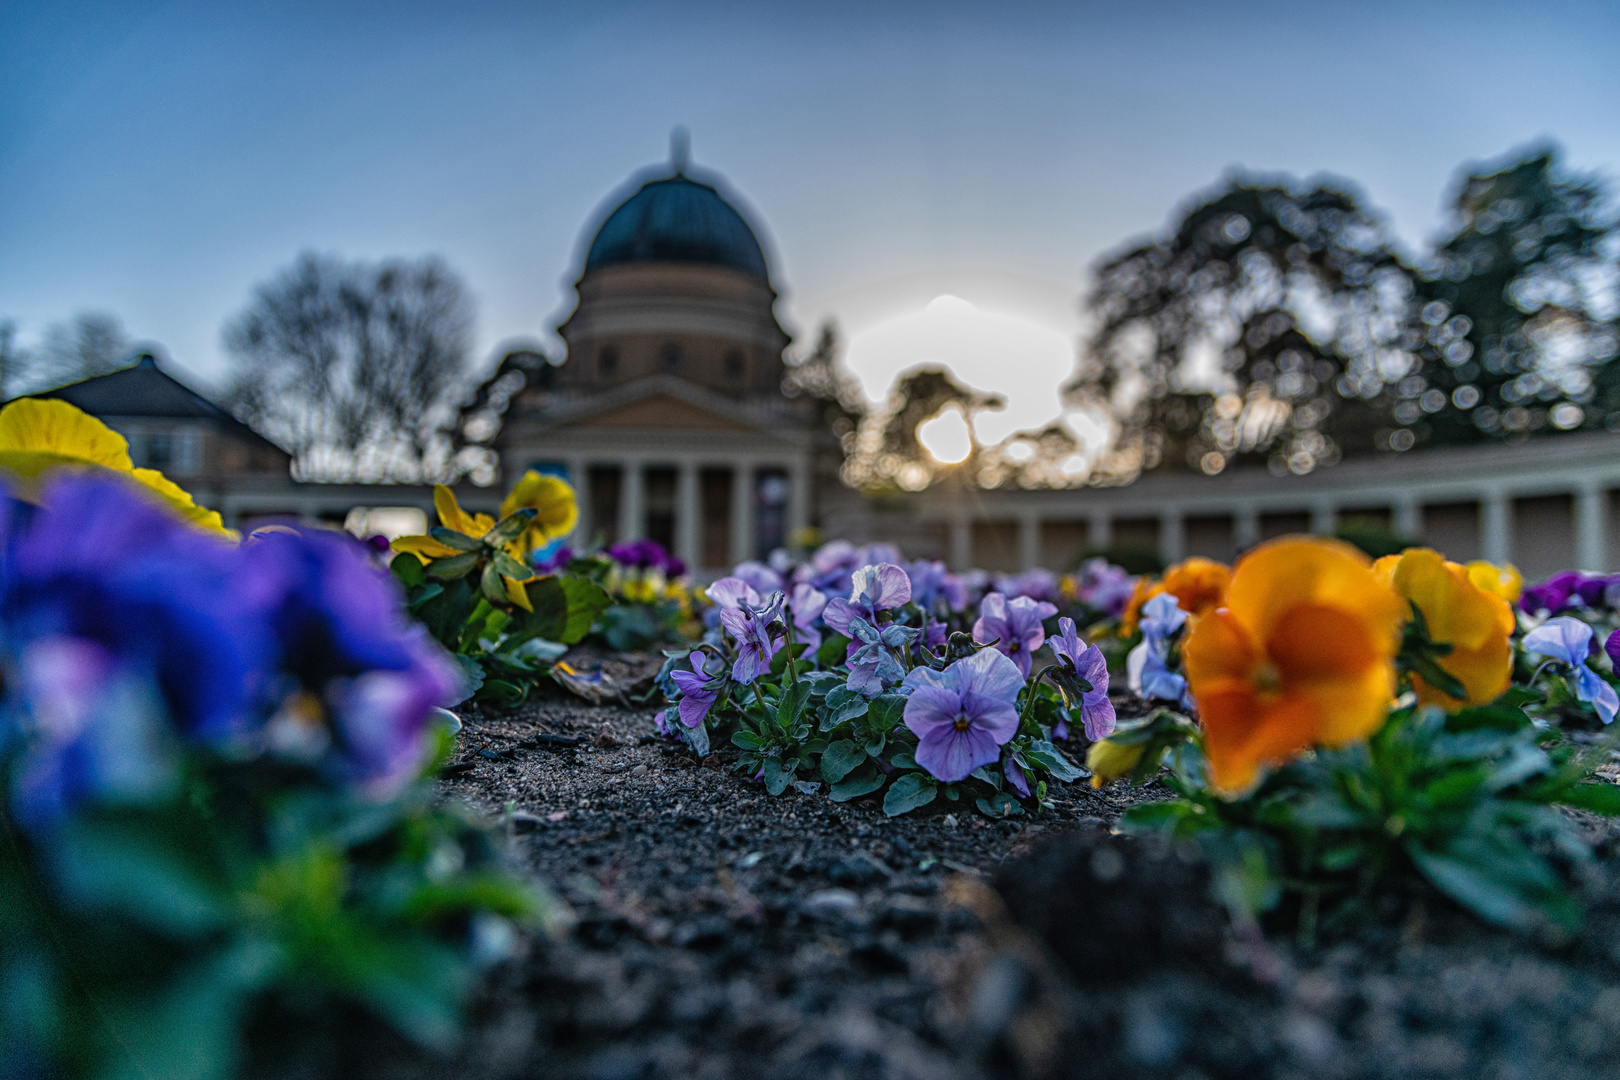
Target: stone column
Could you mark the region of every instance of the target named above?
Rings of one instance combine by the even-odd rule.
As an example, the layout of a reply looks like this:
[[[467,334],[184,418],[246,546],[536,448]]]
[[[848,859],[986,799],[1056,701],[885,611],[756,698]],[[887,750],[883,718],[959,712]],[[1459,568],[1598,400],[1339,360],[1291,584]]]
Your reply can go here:
[[[1331,502],[1324,501],[1313,504],[1310,513],[1310,531],[1316,535],[1331,535],[1335,530],[1337,523],[1337,507]]]
[[[1494,563],[1500,564],[1512,562],[1512,529],[1510,500],[1505,492],[1497,490],[1488,492],[1481,500],[1481,546],[1483,558]]]
[[[812,476],[808,455],[801,455],[789,463],[789,475],[790,487],[787,520],[787,543],[790,548],[810,525]]]
[[[1185,556],[1185,530],[1183,513],[1179,507],[1166,507],[1160,511],[1159,548],[1160,559],[1168,566],[1180,562]]]
[[[1260,539],[1259,516],[1257,508],[1252,504],[1238,504],[1233,509],[1234,527],[1234,545],[1240,553],[1256,545]]]
[[[701,502],[697,464],[689,459],[679,463],[677,477],[675,538],[675,554],[693,570],[699,569],[701,558]]]
[[[754,558],[754,496],[752,463],[738,460],[733,466],[730,529],[732,556],[733,564]]]
[[[959,573],[972,568],[973,552],[971,525],[969,519],[964,515],[957,515],[950,520],[950,551],[949,562],[952,569]]]
[[[1416,543],[1422,539],[1423,533],[1422,506],[1415,496],[1408,494],[1401,494],[1396,497],[1393,504],[1392,525],[1396,534],[1409,542]]]
[[[577,522],[572,535],[577,545],[589,543],[595,526],[591,516],[592,510],[589,476],[589,461],[575,458],[568,462],[571,485],[574,489],[576,505],[578,510]]]
[[[1041,522],[1039,511],[1025,511],[1020,514],[1018,521],[1018,545],[1019,565],[1022,570],[1029,570],[1038,566],[1041,560],[1040,539]]]
[[[1089,547],[1096,550],[1107,548],[1112,542],[1112,518],[1110,512],[1105,508],[1093,509],[1088,516],[1088,535],[1087,542]]]
[[[1605,517],[1605,493],[1596,480],[1585,480],[1580,483],[1574,495],[1575,539],[1575,560],[1578,568],[1591,572],[1605,572],[1607,568]]]
[[[622,542],[643,538],[645,530],[644,487],[644,466],[640,460],[630,459],[621,462],[621,476],[619,537]]]

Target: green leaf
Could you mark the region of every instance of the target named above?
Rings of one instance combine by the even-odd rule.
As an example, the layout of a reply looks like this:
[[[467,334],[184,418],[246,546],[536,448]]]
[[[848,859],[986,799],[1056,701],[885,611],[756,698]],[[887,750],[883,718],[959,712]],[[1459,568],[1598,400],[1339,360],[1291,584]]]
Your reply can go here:
[[[899,694],[885,693],[872,699],[867,712],[869,728],[874,731],[886,733],[891,730],[901,721],[907,698]]]
[[[567,601],[567,623],[559,635],[543,635],[566,644],[576,643],[587,635],[596,621],[611,603],[611,599],[601,587],[588,579],[574,575],[564,575],[559,578]]]
[[[521,703],[527,697],[528,687],[526,683],[520,683],[507,679],[488,679],[480,689],[478,693],[480,700],[490,701],[502,708],[512,708]]]
[[[440,595],[427,600],[414,610],[414,614],[426,627],[435,640],[453,651],[458,649],[463,630],[476,602],[471,588],[465,579],[447,582]]]
[[[841,686],[829,692],[826,696],[826,710],[820,724],[821,730],[828,731],[842,723],[864,715],[868,712],[869,703],[863,696],[845,686]]]
[[[867,738],[863,744],[865,752],[872,758],[876,758],[880,756],[886,744],[886,735],[879,733]]]
[[[731,742],[742,749],[755,751],[763,749],[769,745],[767,741],[751,731],[740,730],[731,735]]]
[[[493,561],[486,564],[480,576],[480,590],[484,598],[492,605],[510,603],[501,575],[499,574]]]
[[[493,557],[492,562],[499,574],[516,582],[523,582],[533,577],[533,570],[509,555],[504,551],[496,551]]]
[[[867,753],[850,740],[839,740],[829,744],[823,754],[820,763],[820,774],[830,784],[836,784],[867,759]]]
[[[480,551],[483,546],[480,540],[454,530],[440,526],[430,530],[429,535],[443,545],[463,553]]]
[[[1533,929],[1545,918],[1562,923],[1568,916],[1546,891],[1528,886],[1528,882],[1514,881],[1512,876],[1468,859],[1432,852],[1415,843],[1409,843],[1404,849],[1419,870],[1435,887],[1488,922],[1513,929]]]
[[[783,731],[790,731],[798,722],[801,714],[808,706],[811,696],[809,687],[801,683],[796,683],[784,688],[775,719]]]
[[[898,769],[914,769],[918,767],[912,754],[906,750],[899,750],[889,756],[889,764]]]
[[[816,654],[816,660],[821,666],[830,668],[843,664],[845,660],[848,646],[852,639],[844,635],[836,633],[829,633],[822,643]]]
[[[537,514],[537,510],[525,507],[516,511],[496,524],[482,539],[483,543],[496,548],[503,548],[524,532]]]
[[[885,781],[885,776],[875,765],[867,764],[855,770],[839,782],[831,785],[830,797],[833,802],[845,802],[877,790],[882,787]]]
[[[126,823],[87,819],[61,831],[55,838],[59,884],[71,903],[93,911],[121,913],[137,923],[175,937],[196,937],[211,933],[222,925],[228,916],[227,900],[216,891],[218,882],[189,863],[182,852],[160,842],[150,828],[133,819]]]
[[[466,553],[450,557],[435,559],[427,564],[426,571],[428,576],[442,580],[454,580],[465,576],[479,564],[480,556],[476,553]]]
[[[429,601],[444,593],[445,585],[438,583],[430,583],[412,589],[406,607],[414,613]],[[414,556],[410,557],[414,560]]]
[[[934,779],[920,772],[908,772],[899,777],[890,787],[885,796],[883,804],[884,813],[889,816],[897,816],[933,802],[937,795],[937,784]]]
[[[1579,783],[1563,791],[1552,801],[1606,816],[1620,816],[1620,785],[1604,782]]]
[[[1056,780],[1067,783],[1083,778],[1089,774],[1071,763],[1051,742],[1041,739],[1032,740],[1024,752],[1029,761],[1045,771]]]
[[[786,789],[794,778],[794,770],[785,766],[780,760],[773,758],[766,758],[763,763],[763,780],[768,793],[773,796],[781,795]]]
[[[426,577],[422,562],[416,555],[406,552],[393,556],[389,564],[389,569],[396,579],[408,588],[419,587],[426,583]]]
[[[1018,801],[1011,793],[1003,791],[998,793],[991,799],[981,798],[977,799],[975,805],[985,816],[1000,819],[1023,814],[1024,810]]]
[[[825,696],[845,683],[845,676],[836,672],[826,671],[812,671],[800,675],[798,680],[810,686],[813,696]]]

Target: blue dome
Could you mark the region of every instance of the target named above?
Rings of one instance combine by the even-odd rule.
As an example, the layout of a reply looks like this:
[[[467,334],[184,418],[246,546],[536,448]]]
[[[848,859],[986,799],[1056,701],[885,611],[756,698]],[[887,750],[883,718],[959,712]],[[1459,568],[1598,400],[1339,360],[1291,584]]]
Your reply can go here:
[[[741,216],[713,187],[679,174],[643,184],[637,192],[608,215],[591,243],[585,262],[585,271],[618,264],[653,262],[683,262],[723,266],[768,281],[765,259],[757,237]]]

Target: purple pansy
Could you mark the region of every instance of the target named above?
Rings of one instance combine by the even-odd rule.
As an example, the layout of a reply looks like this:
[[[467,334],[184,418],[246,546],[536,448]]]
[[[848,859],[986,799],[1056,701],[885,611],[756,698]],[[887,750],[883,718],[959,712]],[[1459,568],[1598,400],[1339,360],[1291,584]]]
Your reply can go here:
[[[558,546],[548,555],[542,555],[543,549],[535,551],[533,565],[536,574],[543,576],[556,573],[566,567],[575,556],[573,549],[564,543]]]
[[[1612,685],[1588,667],[1587,661],[1594,630],[1590,625],[1572,617],[1558,617],[1550,620],[1525,635],[1522,645],[1527,652],[1546,656],[1569,665],[1574,678],[1577,699],[1592,704],[1605,725],[1613,722],[1620,709],[1620,696]]]
[[[1109,736],[1116,727],[1116,712],[1108,696],[1109,681],[1106,661],[1097,645],[1085,645],[1079,636],[1074,621],[1066,616],[1058,621],[1059,632],[1050,642],[1058,664],[1056,679],[1070,708],[1080,707],[1086,737],[1093,742]],[[1054,737],[1068,739],[1068,726],[1066,720],[1060,719],[1054,730]],[[1075,679],[1084,680],[1090,689],[1082,688]]]
[[[1571,608],[1596,608],[1613,605],[1613,589],[1620,584],[1620,575],[1590,575],[1571,570],[1561,572],[1541,583],[1527,587],[1522,592],[1519,603],[1520,609],[1531,615],[1543,613],[1555,614]]]
[[[968,589],[962,578],[950,572],[943,561],[915,560],[906,567],[912,588],[912,599],[921,609],[938,617],[944,617],[967,610],[968,605]]]
[[[1010,785],[1024,798],[1029,798],[1031,793],[1025,771],[1011,755],[1003,760],[1003,773]]]
[[[1033,600],[1053,602],[1060,599],[1059,580],[1055,574],[1043,568],[1035,568],[1016,575],[997,575],[995,579],[996,590],[1008,598],[1027,597]]]
[[[781,594],[777,594],[762,609],[743,605],[722,608],[720,616],[722,624],[737,642],[738,654],[732,669],[732,678],[739,683],[747,685],[769,670],[772,659],[784,642],[784,638],[771,632],[770,625],[780,614]]]
[[[761,595],[765,595],[785,589],[782,576],[770,567],[756,561],[750,560],[737,564],[732,570],[730,577],[744,582]]]
[[[710,603],[722,609],[743,606],[754,608],[762,606],[763,602],[761,595],[751,585],[739,578],[729,577],[717,580],[706,588],[705,593]]]
[[[1015,664],[999,651],[985,648],[939,672],[919,667],[906,676],[905,685],[912,689],[902,716],[908,728],[919,738],[915,761],[940,781],[951,782],[963,780],[977,768],[995,763],[1000,755],[1000,747],[1012,739],[1020,723],[1015,700],[1025,681]]]
[[[1122,568],[1114,565],[1101,557],[1088,560],[1081,567],[1077,589],[1077,597],[1081,602],[1110,617],[1118,617],[1124,610],[1134,589],[1135,579]]]
[[[1032,653],[1043,644],[1046,636],[1041,621],[1056,614],[1057,610],[1053,604],[1020,596],[1009,601],[1003,594],[992,592],[980,604],[980,615],[973,628],[973,637],[980,642],[997,641],[996,650],[1011,659],[1023,677],[1027,678],[1032,668]]]
[[[847,624],[853,639],[847,662],[849,674],[846,684],[850,689],[867,696],[881,693],[886,687],[902,682],[907,672],[895,655],[895,651],[904,649],[914,642],[920,630],[891,623],[879,629],[861,618],[855,617]]]
[[[800,582],[794,585],[787,603],[797,641],[807,645],[807,652],[813,653],[821,645],[822,635],[816,624],[821,618],[828,604],[828,597],[807,583]]]
[[[875,623],[876,612],[899,608],[911,599],[911,582],[904,569],[892,563],[865,566],[855,571],[851,578],[852,593],[849,599],[835,598],[827,603],[822,619],[830,629],[847,636],[853,636],[849,628],[852,619],[859,618]]]
[[[1143,605],[1140,622],[1142,640],[1127,656],[1127,675],[1129,688],[1144,699],[1169,701],[1184,708],[1191,708],[1191,700],[1185,677],[1170,670],[1167,663],[1171,639],[1186,623],[1189,614],[1180,608],[1176,596],[1165,593],[1153,597]]]

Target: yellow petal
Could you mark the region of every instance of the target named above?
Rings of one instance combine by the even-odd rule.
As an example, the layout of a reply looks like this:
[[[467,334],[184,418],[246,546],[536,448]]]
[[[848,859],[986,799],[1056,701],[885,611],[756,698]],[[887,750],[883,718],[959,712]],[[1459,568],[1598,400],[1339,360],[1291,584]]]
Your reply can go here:
[[[1466,568],[1469,580],[1478,588],[1501,597],[1511,605],[1517,602],[1522,591],[1523,577],[1513,564],[1496,565],[1483,560],[1476,560],[1467,564]]]
[[[529,612],[534,611],[522,583],[503,576],[501,579],[508,598],[513,604]]]
[[[577,523],[578,513],[574,491],[568,483],[556,477],[545,475],[530,469],[515,484],[501,505],[499,516],[503,519],[520,509],[532,508],[537,512],[529,526],[514,544],[520,556],[572,531]]]
[[[1096,788],[1132,771],[1140,760],[1146,748],[1146,744],[1123,745],[1104,739],[1092,744],[1087,753],[1087,767],[1092,772],[1091,787]]]
[[[196,504],[192,496],[155,469],[140,468],[131,471],[134,478],[159,497],[180,516],[206,530],[234,539],[239,537],[235,531],[226,529],[219,513]]]
[[[64,401],[24,398],[10,403],[0,410],[0,453],[41,453],[92,464],[127,473],[133,469],[126,440],[97,419]],[[13,457],[12,461],[21,466],[26,459]],[[23,473],[32,478],[36,473]]]
[[[415,554],[425,562],[430,559],[450,557],[461,553],[426,535],[401,536],[391,543],[391,547],[395,552]]]

